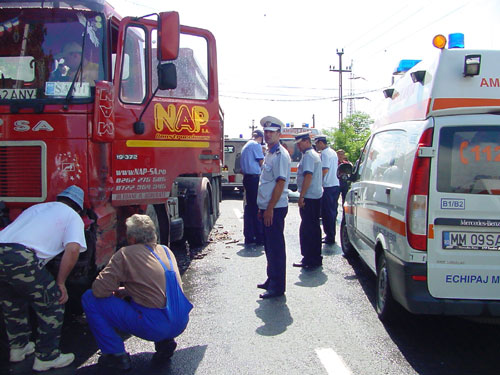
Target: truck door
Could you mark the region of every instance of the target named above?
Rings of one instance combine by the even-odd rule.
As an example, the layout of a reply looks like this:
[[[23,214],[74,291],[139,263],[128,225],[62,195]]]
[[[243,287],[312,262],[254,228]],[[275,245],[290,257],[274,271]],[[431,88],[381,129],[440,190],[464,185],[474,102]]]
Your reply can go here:
[[[471,115],[436,118],[434,134],[434,147],[437,152],[437,159],[431,163],[428,222],[429,226],[428,253],[428,284],[431,295],[437,298],[484,299],[499,300],[500,272],[500,118],[494,115]]]

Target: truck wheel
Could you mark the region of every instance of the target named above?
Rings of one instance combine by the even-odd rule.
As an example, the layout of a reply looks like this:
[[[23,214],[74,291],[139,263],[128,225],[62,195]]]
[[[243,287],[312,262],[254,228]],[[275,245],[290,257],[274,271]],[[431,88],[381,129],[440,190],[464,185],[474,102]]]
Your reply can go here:
[[[394,316],[396,308],[396,302],[393,298],[390,286],[388,269],[387,268],[387,263],[385,255],[382,253],[379,257],[377,264],[377,274],[376,281],[377,279],[376,292],[376,310],[380,320],[383,321],[389,321]]]
[[[187,238],[188,241],[191,246],[196,247],[203,246],[208,242],[210,233],[212,226],[212,216],[210,212],[210,198],[209,194],[207,190],[202,193],[204,194],[202,214],[202,227],[198,228],[189,228],[189,232]]]
[[[354,248],[352,244],[349,239],[347,229],[345,218],[343,218],[341,224],[340,230],[341,244],[342,250],[345,257],[349,259],[350,258],[355,258],[358,254]]]
[[[165,246],[170,247],[170,223],[168,219],[168,214],[166,213],[163,205],[148,205],[146,210],[146,214],[151,218],[156,227],[157,241],[160,244],[167,245]]]

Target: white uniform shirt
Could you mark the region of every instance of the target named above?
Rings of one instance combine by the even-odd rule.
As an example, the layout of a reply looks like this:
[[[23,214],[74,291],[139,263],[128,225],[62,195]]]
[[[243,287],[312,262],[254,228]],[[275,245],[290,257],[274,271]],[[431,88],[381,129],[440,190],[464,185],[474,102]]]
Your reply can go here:
[[[278,143],[267,152],[265,157],[259,182],[257,202],[258,207],[263,210],[267,209],[270,200],[276,183],[280,179],[285,180],[285,186],[280,198],[274,208],[288,207],[288,187],[290,176],[291,159],[287,150]]]
[[[75,210],[63,203],[59,202],[49,202],[35,205],[30,207],[22,212],[15,220],[0,232],[0,243],[18,243],[34,250],[38,258],[42,260],[48,261],[64,251],[65,246],[71,242],[77,242],[80,246],[80,252],[86,251],[86,243],[84,231],[84,224],[82,219]]]
[[[297,183],[299,192],[301,192],[305,174],[310,172],[312,175],[312,180],[307,191],[304,196],[304,198],[313,199],[319,199],[323,196],[322,177],[322,173],[321,160],[319,154],[311,148],[304,152],[300,161],[298,165],[297,178]]]
[[[338,157],[335,151],[329,147],[327,147],[321,151],[321,157],[322,169],[328,169],[328,171],[323,178],[323,187],[332,187],[340,185],[337,175],[338,161]]]

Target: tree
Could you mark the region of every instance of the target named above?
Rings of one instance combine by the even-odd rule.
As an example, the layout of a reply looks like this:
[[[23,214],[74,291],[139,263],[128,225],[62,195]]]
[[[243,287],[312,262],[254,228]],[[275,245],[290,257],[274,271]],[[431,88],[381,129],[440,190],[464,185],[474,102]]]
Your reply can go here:
[[[345,152],[349,160],[354,163],[359,158],[361,150],[370,135],[370,126],[373,122],[373,121],[368,114],[361,112],[356,112],[342,120],[338,129],[333,128],[325,131],[324,132],[329,142],[335,150],[343,149]]]

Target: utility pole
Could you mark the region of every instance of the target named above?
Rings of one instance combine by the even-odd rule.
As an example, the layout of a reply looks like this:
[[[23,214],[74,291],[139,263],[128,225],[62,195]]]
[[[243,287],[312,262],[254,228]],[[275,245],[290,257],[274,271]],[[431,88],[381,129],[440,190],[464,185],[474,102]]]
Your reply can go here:
[[[339,73],[339,127],[343,119],[343,107],[342,86],[342,73],[351,72],[351,67],[346,67],[346,69],[342,69],[342,55],[344,54],[344,50],[342,48],[341,50],[337,49],[336,51],[338,56],[339,56],[339,69],[335,69],[335,66],[330,66],[330,71],[337,72]]]
[[[252,132],[251,133],[251,138],[256,127],[254,124],[255,120],[253,118],[252,123],[252,125],[248,127],[250,128]]]

